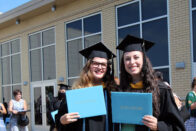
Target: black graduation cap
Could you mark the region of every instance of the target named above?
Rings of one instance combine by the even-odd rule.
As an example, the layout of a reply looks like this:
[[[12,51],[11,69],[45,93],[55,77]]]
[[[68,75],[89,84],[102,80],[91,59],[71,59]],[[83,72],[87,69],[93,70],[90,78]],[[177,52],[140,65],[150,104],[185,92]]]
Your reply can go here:
[[[128,35],[127,35],[117,47],[117,49],[121,50],[125,52],[136,51],[143,51],[141,52],[145,51],[144,52],[149,50],[154,44],[155,43],[139,38],[134,36]]]
[[[59,84],[57,85],[61,87],[58,89],[62,90],[63,89],[68,90],[70,88],[68,87],[72,87],[71,86],[63,84]]]
[[[111,58],[117,57],[101,42],[100,42],[96,44],[86,48],[78,52],[86,58],[89,59],[96,57],[99,57],[109,59],[113,59]]]

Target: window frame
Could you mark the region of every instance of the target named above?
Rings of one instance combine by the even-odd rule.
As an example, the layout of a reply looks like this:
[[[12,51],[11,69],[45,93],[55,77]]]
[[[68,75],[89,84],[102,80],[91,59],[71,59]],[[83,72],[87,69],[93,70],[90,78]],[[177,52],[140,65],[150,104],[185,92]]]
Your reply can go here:
[[[193,18],[192,15],[193,17],[193,11],[196,11],[196,7],[192,7],[192,1],[194,0],[189,0],[190,13],[188,14],[190,14],[189,19],[190,17],[190,42],[191,46],[190,44],[191,50],[191,61],[192,65],[191,63],[192,70],[191,73],[192,79],[196,74],[194,73],[196,69],[196,62],[194,62],[194,51],[193,46],[194,42],[193,44],[194,40],[193,42],[193,32],[194,34],[193,29],[193,20],[192,22]],[[196,53],[196,50],[195,51]]]
[[[168,0],[166,0],[167,8],[167,12],[166,14],[161,16],[153,17],[149,19],[142,20],[142,9],[141,0],[135,0],[133,1],[124,3],[116,6],[115,8],[116,24],[116,46],[118,46],[119,37],[118,39],[119,33],[118,35],[119,29],[121,29],[134,26],[137,25],[139,25],[140,29],[140,37],[143,37],[142,25],[145,23],[150,22],[157,20],[159,20],[165,18],[166,18],[167,22],[167,33],[168,41],[167,39],[168,43],[168,65],[158,66],[152,68],[155,69],[163,69],[168,68],[169,76],[169,81],[170,85],[172,83],[171,76],[171,72],[170,55],[170,34],[169,29],[170,25],[169,20],[170,22],[169,17],[169,4]],[[119,27],[118,24],[118,8],[122,7],[127,5],[137,3],[135,2],[139,2],[139,22],[137,22],[129,24],[124,25]],[[119,79],[120,77],[120,60],[121,60],[120,56],[120,52],[121,51],[117,50],[117,72]]]
[[[1,89],[3,93],[3,88],[7,88],[9,87],[11,88],[10,97],[13,98],[13,93],[12,95],[13,89],[13,87],[16,86],[20,86],[21,89],[22,87],[22,61],[21,57],[22,59],[21,52],[21,38],[16,38],[0,43],[1,47],[0,45],[0,50],[2,49],[2,45],[5,44],[9,44],[9,49],[10,51],[8,55],[6,55],[2,56],[2,51],[0,55],[1,61],[1,82],[2,80],[1,86],[2,88]],[[13,66],[12,63],[12,57],[17,55],[18,55],[19,55],[20,61],[20,82],[18,83],[13,83],[13,79],[12,66]],[[2,63],[3,65],[2,60],[2,59],[7,58],[9,57],[10,58],[9,63],[10,61],[9,69],[10,67],[10,84],[3,84],[3,76],[2,69],[3,71]],[[19,40],[19,45],[20,47],[18,52],[16,53],[12,53],[11,41],[12,42],[16,40]],[[5,97],[2,93],[2,98]]]
[[[80,75],[79,73],[77,76],[70,77],[68,71],[69,73],[69,62],[68,64],[69,60],[68,47],[68,42],[75,40],[81,39],[82,41],[82,49],[86,48],[85,47],[85,38],[97,35],[100,35],[101,36],[101,40],[99,41],[103,41],[102,38],[103,40],[102,34],[103,36],[102,19],[102,12],[98,12],[90,14],[89,15],[78,18],[64,23],[65,35],[65,45],[66,59],[65,61],[67,66],[66,67],[66,83],[70,84],[69,81],[69,80],[73,80],[79,78],[79,74]],[[100,25],[101,23],[100,28],[101,26],[100,32],[98,32],[86,35],[84,33],[84,19],[87,18],[92,17],[90,16],[94,16],[96,15],[100,15]],[[78,21],[79,20],[81,20],[82,31],[82,35],[79,37],[72,38],[68,40],[67,39],[67,27],[66,25],[70,23]],[[84,66],[86,62],[84,56],[82,59],[82,67]]]
[[[28,34],[28,47],[29,63],[29,74],[30,82],[38,82],[47,81],[56,80],[57,74],[57,72],[56,67],[57,69],[56,63],[56,59],[57,61],[56,56],[56,28],[53,26],[33,33]],[[53,79],[48,80],[44,80],[44,66],[43,61],[44,63],[43,58],[43,49],[51,46],[54,46],[55,54],[54,59],[55,57],[54,63],[55,61],[55,78]],[[31,56],[30,58],[31,54],[30,55],[31,51],[38,50],[40,49],[41,59],[41,71],[42,69],[41,76],[41,80],[39,81],[32,81],[31,62]],[[48,45],[48,44],[43,46],[43,32],[48,31],[46,30],[50,30],[53,29],[54,31],[54,43]],[[41,37],[40,35],[40,43],[41,41],[40,45],[41,43],[40,47],[35,47],[37,48],[30,49],[30,36],[37,34],[40,33]]]

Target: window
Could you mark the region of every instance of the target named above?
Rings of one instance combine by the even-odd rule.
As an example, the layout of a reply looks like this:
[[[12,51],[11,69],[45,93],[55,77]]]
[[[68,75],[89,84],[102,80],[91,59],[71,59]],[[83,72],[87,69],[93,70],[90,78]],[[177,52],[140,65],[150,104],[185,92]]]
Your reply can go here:
[[[196,0],[192,0],[192,6],[193,8],[196,7]]]
[[[2,83],[2,93],[3,97],[5,100],[5,102],[10,102],[8,101],[12,98],[12,94],[13,90],[17,89],[21,89],[21,59],[20,54],[21,56],[20,49],[20,39],[14,39],[16,40],[11,40],[1,44],[1,69],[2,75],[1,73]]]
[[[52,28],[32,34],[29,35],[29,47],[30,65],[30,72],[31,76],[30,78],[32,82],[39,81],[56,79],[56,69],[55,50],[55,29],[53,28]]]
[[[65,24],[66,36],[67,57],[68,69],[67,75],[69,85],[72,85],[75,79],[77,79],[80,73],[80,72],[84,65],[85,61],[82,57],[78,52],[83,49],[97,43],[101,41],[101,15],[99,12],[98,14],[94,14],[90,16],[84,17],[80,19],[69,22]]]
[[[192,41],[193,45],[193,62],[196,62],[196,0],[192,0],[192,7],[191,5],[192,9],[191,7],[192,17],[192,39],[193,43]]]
[[[118,44],[124,39],[127,34],[133,35],[134,36],[143,38],[150,41],[155,42],[155,46],[152,47],[147,53],[147,55],[150,59],[154,68],[158,70],[164,71],[164,74],[169,72],[169,62],[168,41],[168,37],[167,8],[167,0],[137,0],[130,2],[116,7],[117,23],[117,32]],[[169,80],[169,73],[168,75],[164,75],[166,80]],[[122,54],[121,50],[120,52],[119,50],[119,58],[121,58]]]

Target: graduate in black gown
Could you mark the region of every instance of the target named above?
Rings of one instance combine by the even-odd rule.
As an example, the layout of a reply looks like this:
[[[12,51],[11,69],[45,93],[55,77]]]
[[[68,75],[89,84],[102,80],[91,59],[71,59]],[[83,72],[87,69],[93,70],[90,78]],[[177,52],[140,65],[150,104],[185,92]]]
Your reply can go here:
[[[51,131],[55,130],[56,126],[56,124],[51,115],[51,111],[52,112],[56,110],[59,110],[61,102],[63,101],[64,98],[65,100],[65,93],[67,89],[68,91],[70,86],[68,85],[62,84],[58,84],[59,88],[58,92],[58,96],[57,97],[53,97],[51,101],[49,102],[48,103],[48,107],[47,105],[48,110],[47,114],[48,122],[50,125],[50,131]]]
[[[155,44],[153,43],[133,36],[127,35],[123,40],[117,47],[117,49],[122,50],[123,54],[121,59],[120,90],[126,92],[135,92],[152,93],[153,99],[152,97],[153,103],[153,115],[145,115],[142,120],[145,125],[131,125],[121,124],[121,131],[126,130],[145,131],[149,130],[168,131],[185,131],[183,120],[180,115],[179,111],[176,105],[172,94],[171,89],[167,88],[165,84],[161,82],[156,82],[154,75],[154,71],[150,62],[150,61],[146,55],[145,51],[147,51]]]
[[[84,119],[79,119],[79,115],[81,114],[75,113],[68,113],[67,103],[66,99],[63,101],[61,105],[58,113],[56,117],[57,127],[58,127],[58,131],[112,131],[111,110],[110,100],[110,96],[109,92],[117,87],[114,79],[113,64],[113,57],[116,57],[115,56],[107,47],[103,45],[104,44],[100,42],[96,44],[81,51],[80,52],[81,55],[88,59],[80,74],[80,76],[78,80],[73,84],[72,88],[75,89],[84,88],[93,86],[102,85],[103,87],[104,95],[106,104],[107,114],[108,115],[97,116]],[[112,62],[108,60],[112,59]]]

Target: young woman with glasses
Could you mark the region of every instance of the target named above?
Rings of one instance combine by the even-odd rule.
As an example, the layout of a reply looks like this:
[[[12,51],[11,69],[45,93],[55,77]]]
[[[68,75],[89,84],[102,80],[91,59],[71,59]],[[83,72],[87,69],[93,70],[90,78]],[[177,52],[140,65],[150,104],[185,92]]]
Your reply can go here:
[[[81,51],[80,52],[87,60],[86,64],[81,71],[79,79],[73,84],[72,88],[75,89],[90,87],[100,85],[104,86],[103,87],[104,95],[106,103],[107,109],[107,115],[92,117],[84,119],[79,119],[79,115],[81,114],[75,113],[68,113],[67,108],[67,102],[65,101],[60,107],[58,115],[57,114],[58,131],[70,130],[75,131],[111,131],[112,129],[111,115],[110,98],[109,91],[115,89],[116,85],[113,74],[113,68],[111,64],[112,64],[109,60],[116,56],[106,47],[101,42],[96,44]]]

